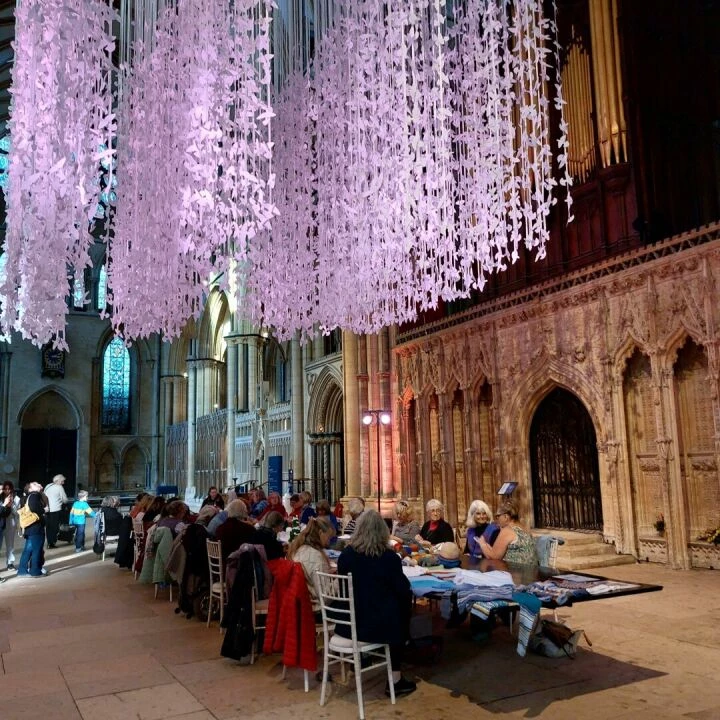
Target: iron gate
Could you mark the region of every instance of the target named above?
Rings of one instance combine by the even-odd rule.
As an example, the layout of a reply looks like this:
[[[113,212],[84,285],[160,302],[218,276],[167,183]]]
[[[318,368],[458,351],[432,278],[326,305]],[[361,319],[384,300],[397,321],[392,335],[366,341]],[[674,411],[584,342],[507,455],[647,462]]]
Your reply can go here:
[[[603,530],[596,436],[592,421],[582,402],[568,391],[556,388],[539,405],[532,422],[530,432],[531,469],[534,504],[535,526],[584,530]]]

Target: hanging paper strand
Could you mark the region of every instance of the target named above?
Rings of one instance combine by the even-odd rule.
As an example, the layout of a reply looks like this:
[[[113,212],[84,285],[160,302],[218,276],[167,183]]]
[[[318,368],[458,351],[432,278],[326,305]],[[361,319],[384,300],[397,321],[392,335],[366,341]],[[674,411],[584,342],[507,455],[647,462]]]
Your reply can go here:
[[[120,110],[121,173],[119,183],[123,190],[118,207],[109,273],[113,304],[113,325],[126,338],[140,337],[162,330],[168,338],[179,335],[188,317],[201,313],[207,284],[217,279],[227,288],[231,266],[244,265],[249,244],[277,213],[271,197],[274,180],[271,170],[270,107],[270,2],[184,0],[175,8],[161,13],[153,37],[151,50],[136,42],[132,66],[125,75]]]
[[[0,287],[0,328],[3,334],[15,329],[38,346],[53,340],[56,347],[67,349],[64,331],[70,279],[81,276],[90,263],[88,249],[92,239],[89,230],[101,193],[102,164],[109,165],[112,174],[114,118],[109,100],[113,48],[112,24],[115,19],[111,4],[102,0],[20,0],[15,11],[15,54],[12,75],[10,118],[8,122],[12,141],[7,190],[6,275]]]

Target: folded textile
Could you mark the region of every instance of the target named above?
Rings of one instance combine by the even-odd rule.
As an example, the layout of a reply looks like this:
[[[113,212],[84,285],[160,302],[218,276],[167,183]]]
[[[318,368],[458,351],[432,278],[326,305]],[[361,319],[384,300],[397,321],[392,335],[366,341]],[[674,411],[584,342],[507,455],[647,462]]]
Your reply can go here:
[[[455,585],[472,585],[478,587],[503,587],[508,585],[513,586],[512,576],[509,572],[503,571],[497,571],[482,572],[474,570],[458,570],[455,575],[454,579]]]
[[[454,583],[436,578],[431,575],[422,575],[424,576],[410,578],[410,583],[413,594],[418,597],[433,593],[442,593],[454,589]]]

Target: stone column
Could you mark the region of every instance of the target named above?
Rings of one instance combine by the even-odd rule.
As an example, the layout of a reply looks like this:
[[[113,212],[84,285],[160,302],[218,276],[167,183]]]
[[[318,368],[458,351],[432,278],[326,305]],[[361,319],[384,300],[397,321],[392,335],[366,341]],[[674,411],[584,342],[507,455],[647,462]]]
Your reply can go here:
[[[423,501],[426,502],[433,498],[432,465],[432,452],[430,426],[430,416],[427,396],[421,394],[416,397],[416,428],[418,453],[417,451],[418,470]]]
[[[480,438],[479,427],[476,427],[477,414],[477,400],[476,396],[469,387],[462,388],[463,398],[462,414],[463,418],[463,434],[465,481],[466,507],[475,499],[484,498],[482,487],[482,472],[479,461],[480,455]],[[467,497],[468,493],[472,497]]]
[[[9,405],[10,375],[10,368],[12,353],[4,349],[0,353],[0,454],[7,455],[9,427],[8,423]]]
[[[304,411],[303,371],[302,348],[296,333],[290,344],[291,382],[291,416],[292,450],[292,467],[297,478],[305,476],[305,434]]]
[[[687,544],[688,531],[686,527],[684,494],[677,453],[678,443],[676,428],[668,419],[674,417],[673,376],[672,368],[666,366],[658,355],[653,352],[651,360],[656,417],[656,443],[663,497],[668,556],[668,563],[673,567],[679,569],[688,569],[690,565],[690,556]]]
[[[447,392],[438,395],[439,409],[438,415],[440,424],[441,464],[441,480],[443,496],[446,511],[445,518],[454,527],[458,525],[457,510],[457,493],[455,471],[455,458],[454,437],[452,417],[452,408],[453,394]]]
[[[253,412],[257,407],[258,385],[258,348],[255,340],[251,340],[247,341],[248,353],[248,403],[247,407],[249,412]]]
[[[391,424],[399,421],[390,398],[390,362],[388,328],[384,328],[377,334],[377,372],[376,376],[378,404],[373,407],[377,409],[386,409],[391,416]],[[380,461],[379,476],[382,486],[382,497],[394,497],[394,493],[393,433],[393,426],[383,426],[378,420],[378,441],[380,445]]]
[[[358,338],[358,370],[357,377],[359,410],[370,409],[369,387],[367,337],[361,334]],[[359,454],[360,464],[359,491],[355,494],[365,497],[370,497],[369,453],[370,449],[367,428],[360,433]]]
[[[226,378],[227,400],[227,425],[226,448],[226,486],[230,487],[234,483],[233,479],[236,475],[235,466],[235,421],[237,409],[238,354],[238,340],[236,336],[230,334],[226,337],[227,349]]]
[[[359,399],[358,376],[358,340],[355,334],[349,331],[343,331],[342,343],[343,349],[344,434],[345,440],[344,446],[345,458],[346,494],[350,496],[357,496],[361,493],[360,482],[360,415],[361,411]]]
[[[247,344],[241,341],[237,346],[237,360],[238,364],[237,377],[237,410],[244,411],[248,406],[248,368],[246,360],[246,352]]]
[[[195,454],[196,410],[197,410],[196,401],[197,361],[189,358],[187,362],[188,376],[188,396],[187,400],[188,410],[188,414],[187,421],[188,425],[187,448],[188,453],[187,462],[187,488],[195,488]]]

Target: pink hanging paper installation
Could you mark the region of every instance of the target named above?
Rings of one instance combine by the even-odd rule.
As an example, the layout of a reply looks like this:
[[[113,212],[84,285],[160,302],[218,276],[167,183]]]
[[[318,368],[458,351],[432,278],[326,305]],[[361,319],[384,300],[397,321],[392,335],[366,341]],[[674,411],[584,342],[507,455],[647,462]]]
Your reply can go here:
[[[271,197],[274,178],[271,171],[270,108],[269,2],[206,0],[184,0],[160,15],[151,49],[137,42],[132,67],[126,69],[120,101],[119,145],[120,151],[119,184],[122,189],[110,251],[109,284],[112,289],[113,324],[117,332],[130,339],[161,331],[169,338],[179,335],[189,317],[201,314],[207,285],[217,279],[225,288],[233,265],[245,263],[248,246],[277,213]]]
[[[565,186],[569,184],[565,160],[567,141],[564,120],[555,152],[551,146],[548,88],[553,57],[557,62],[555,18],[544,18],[541,0],[469,0],[457,5],[450,21],[443,0],[407,0],[402,3],[361,0],[347,4],[317,45],[306,84],[297,72],[289,78],[278,104],[277,145],[279,218],[269,235],[252,248],[248,275],[253,319],[271,324],[281,339],[341,327],[370,334],[388,325],[415,319],[419,310],[435,307],[439,299],[454,300],[483,287],[487,276],[517,261],[522,243],[542,259],[548,238],[547,217],[554,199],[553,152]],[[562,117],[562,94],[558,83],[554,100]]]
[[[22,0],[16,6],[10,118],[8,124],[12,140],[7,191],[6,273],[0,289],[0,326],[3,334],[15,329],[38,346],[51,341],[58,347],[67,349],[65,334],[66,299],[72,277],[81,277],[90,263],[88,251],[92,238],[89,231],[101,192],[102,161],[112,169],[111,138],[115,131],[110,86],[113,48],[112,24],[116,17],[110,4],[101,0]]]

